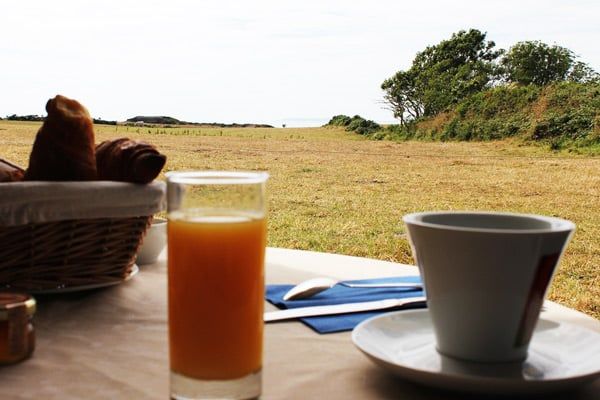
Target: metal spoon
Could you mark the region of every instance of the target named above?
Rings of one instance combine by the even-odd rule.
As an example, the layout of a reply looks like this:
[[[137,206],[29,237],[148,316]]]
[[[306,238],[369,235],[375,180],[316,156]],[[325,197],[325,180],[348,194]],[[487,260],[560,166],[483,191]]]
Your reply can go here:
[[[351,283],[325,277],[320,277],[307,280],[295,286],[286,293],[283,297],[283,301],[303,299],[308,298],[328,289],[338,284],[341,285],[352,288],[379,288],[392,287],[407,288],[422,289],[422,283]]]

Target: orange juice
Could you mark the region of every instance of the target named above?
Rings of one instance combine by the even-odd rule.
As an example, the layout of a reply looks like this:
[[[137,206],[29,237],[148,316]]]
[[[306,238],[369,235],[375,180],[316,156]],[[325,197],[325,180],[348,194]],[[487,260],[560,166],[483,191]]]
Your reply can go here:
[[[264,293],[264,253],[266,242],[266,220],[234,216],[219,217],[203,217],[191,219],[170,219],[168,223],[168,274],[170,362],[172,371],[192,378],[207,380],[236,379],[261,370],[262,363],[263,311]]]

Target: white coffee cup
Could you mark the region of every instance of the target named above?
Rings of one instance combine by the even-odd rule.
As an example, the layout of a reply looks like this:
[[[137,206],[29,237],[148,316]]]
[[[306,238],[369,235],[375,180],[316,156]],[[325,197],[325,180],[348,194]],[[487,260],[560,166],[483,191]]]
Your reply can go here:
[[[575,225],[567,220],[536,215],[481,212],[425,212],[406,215],[403,219],[406,225],[414,257],[422,275],[427,298],[427,302],[436,336],[438,352],[446,356],[481,362],[500,362],[521,361],[526,358],[529,344],[550,281],[563,252],[575,229]]]

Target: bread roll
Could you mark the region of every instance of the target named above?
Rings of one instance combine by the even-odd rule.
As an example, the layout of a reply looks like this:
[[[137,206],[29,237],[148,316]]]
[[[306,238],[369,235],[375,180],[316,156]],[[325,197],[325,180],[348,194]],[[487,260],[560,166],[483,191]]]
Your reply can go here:
[[[46,105],[47,117],[37,134],[30,157],[29,166],[25,174],[25,180],[64,181],[78,181],[95,180],[97,176],[95,156],[93,122],[87,110],[78,102],[60,95],[49,100]]]
[[[142,141],[131,140],[127,138],[104,141],[96,147],[96,157],[98,176],[99,180],[111,180],[145,184],[150,182],[157,177],[165,164],[166,160],[166,156],[162,154],[152,145]]]
[[[0,158],[0,182],[12,182],[19,181],[23,180],[25,171],[20,167]]]

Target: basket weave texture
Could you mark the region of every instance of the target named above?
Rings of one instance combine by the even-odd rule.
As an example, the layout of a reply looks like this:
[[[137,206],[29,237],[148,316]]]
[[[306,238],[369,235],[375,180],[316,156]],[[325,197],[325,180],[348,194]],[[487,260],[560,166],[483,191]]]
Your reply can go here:
[[[75,220],[61,221],[4,228],[0,228],[0,283],[5,288],[28,291],[36,291],[108,283],[123,280],[132,272],[136,254],[143,235],[152,217],[132,217],[134,218]]]
[[[101,217],[71,219],[29,223],[17,225],[0,226],[0,288],[30,292],[52,291],[90,285],[100,285],[118,282],[130,276],[134,267],[136,254],[147,228],[151,223],[152,215],[111,217],[108,210],[109,215]],[[86,204],[86,189],[81,194],[81,204]],[[144,213],[148,213],[149,208],[145,206]],[[160,204],[154,212],[160,211]],[[124,187],[125,194],[128,189]]]

